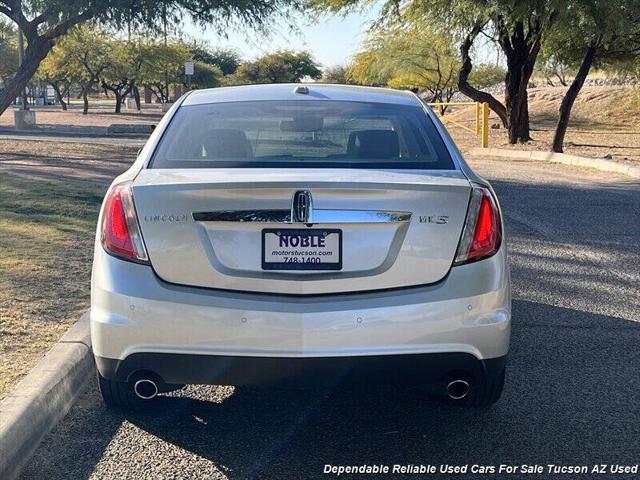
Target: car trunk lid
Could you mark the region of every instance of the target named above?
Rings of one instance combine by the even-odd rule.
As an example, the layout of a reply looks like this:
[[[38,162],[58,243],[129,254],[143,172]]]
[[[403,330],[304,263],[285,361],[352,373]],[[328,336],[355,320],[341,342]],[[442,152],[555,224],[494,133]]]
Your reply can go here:
[[[168,282],[183,285],[255,292],[289,294],[322,294],[375,290],[434,283],[445,277],[451,267],[465,219],[471,187],[467,179],[459,171],[394,171],[351,169],[239,169],[146,169],[141,171],[133,185],[135,206],[151,264],[159,277]],[[327,255],[333,255],[333,262],[317,259],[324,264],[287,267],[279,254],[312,251],[319,248],[318,241]],[[311,201],[311,216],[302,218],[291,208],[302,193],[303,203]]]

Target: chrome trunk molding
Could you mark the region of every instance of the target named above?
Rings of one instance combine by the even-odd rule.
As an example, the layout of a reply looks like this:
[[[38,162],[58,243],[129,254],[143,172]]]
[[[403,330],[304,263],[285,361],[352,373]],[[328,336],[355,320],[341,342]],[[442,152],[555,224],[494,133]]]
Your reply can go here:
[[[309,225],[314,224],[343,224],[366,223],[406,223],[410,221],[412,213],[408,212],[363,210],[329,210],[317,209],[313,210],[313,217],[309,223],[292,221],[291,210],[237,210],[202,212],[192,212],[192,218],[198,222],[247,222],[268,223],[301,224]]]

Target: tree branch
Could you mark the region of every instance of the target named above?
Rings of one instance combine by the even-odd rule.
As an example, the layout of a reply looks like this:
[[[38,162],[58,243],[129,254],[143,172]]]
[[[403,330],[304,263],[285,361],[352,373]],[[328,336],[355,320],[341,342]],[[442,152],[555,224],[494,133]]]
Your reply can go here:
[[[470,85],[468,81],[469,75],[472,69],[472,61],[469,53],[475,39],[484,26],[482,22],[476,22],[461,44],[460,49],[462,61],[458,76],[458,87],[461,92],[477,102],[486,102],[489,106],[500,118],[505,128],[508,126],[508,119],[505,106],[491,94],[477,89]]]

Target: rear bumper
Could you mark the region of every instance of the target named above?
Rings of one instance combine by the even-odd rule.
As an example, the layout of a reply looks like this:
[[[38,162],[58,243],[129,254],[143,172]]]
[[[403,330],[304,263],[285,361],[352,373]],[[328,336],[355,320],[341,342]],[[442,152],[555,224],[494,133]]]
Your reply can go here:
[[[509,346],[511,315],[509,276],[504,247],[495,255],[485,260],[452,268],[448,276],[438,284],[395,290],[309,297],[259,294],[201,289],[168,284],[159,279],[149,266],[124,261],[108,255],[98,245],[95,256],[92,282],[91,319],[92,348],[96,357],[117,361],[149,354],[162,354],[166,358],[264,357],[268,358],[301,359],[344,357],[384,357],[405,355],[453,353],[468,354],[479,360],[506,356]]]
[[[146,353],[135,353],[122,360],[96,357],[96,365],[101,375],[111,380],[125,382],[142,372],[152,372],[167,383],[176,384],[255,385],[276,384],[307,386],[334,384],[344,380],[376,384],[385,383],[419,384],[440,383],[456,374],[461,374],[476,382],[498,375],[505,366],[506,356],[481,360],[468,353],[447,353],[309,358],[259,357]]]

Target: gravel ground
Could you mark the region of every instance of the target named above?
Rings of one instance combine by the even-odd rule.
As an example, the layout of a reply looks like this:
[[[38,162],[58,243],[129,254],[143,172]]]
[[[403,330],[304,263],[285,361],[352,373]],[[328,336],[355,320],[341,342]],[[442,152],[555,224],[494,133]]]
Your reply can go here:
[[[500,465],[542,464],[589,465],[600,463],[636,464],[640,458],[640,299],[637,288],[640,277],[638,246],[640,239],[640,186],[624,177],[576,169],[562,165],[483,160],[474,167],[494,183],[504,210],[513,274],[513,339],[504,397],[493,408],[470,410],[428,402],[414,389],[358,388],[344,384],[324,391],[299,391],[195,386],[172,396],[165,396],[146,412],[123,416],[104,409],[93,381],[66,418],[47,436],[23,474],[22,479],[90,478],[95,479],[182,478],[275,479],[330,478],[322,475],[323,466],[371,463]],[[559,478],[588,478],[593,475],[563,476]],[[522,478],[554,478],[554,474]]]

